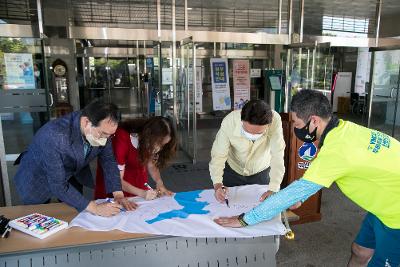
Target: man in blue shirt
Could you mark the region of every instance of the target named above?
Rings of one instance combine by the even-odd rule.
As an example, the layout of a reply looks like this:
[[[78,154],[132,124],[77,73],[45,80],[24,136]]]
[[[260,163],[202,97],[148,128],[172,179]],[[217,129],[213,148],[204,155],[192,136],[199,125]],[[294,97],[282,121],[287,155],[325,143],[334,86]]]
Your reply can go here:
[[[119,112],[117,106],[97,100],[91,103],[81,111],[73,112],[61,118],[48,122],[37,132],[26,152],[22,154],[19,168],[14,178],[17,190],[24,204],[40,204],[48,202],[51,197],[55,197],[80,211],[85,210],[100,216],[111,216],[119,213],[123,207],[127,210],[133,210],[135,205],[127,200],[122,191],[118,167],[114,157],[110,140],[117,128],[119,119]],[[93,180],[89,165],[90,161],[98,157],[103,168],[107,192],[113,194],[115,202],[98,204],[85,198],[77,189],[75,184],[93,186]]]

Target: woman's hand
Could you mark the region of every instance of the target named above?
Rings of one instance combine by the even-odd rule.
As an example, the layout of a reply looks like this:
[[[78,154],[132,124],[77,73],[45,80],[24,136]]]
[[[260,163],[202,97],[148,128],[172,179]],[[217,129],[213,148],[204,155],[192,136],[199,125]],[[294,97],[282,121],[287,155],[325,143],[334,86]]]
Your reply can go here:
[[[157,191],[152,189],[148,189],[150,190],[143,190],[143,194],[140,196],[142,197],[146,200],[152,200],[156,198],[157,198]]]
[[[172,196],[174,193],[173,192],[168,190],[164,185],[163,183],[157,183],[156,187],[157,189],[157,195],[160,196]]]

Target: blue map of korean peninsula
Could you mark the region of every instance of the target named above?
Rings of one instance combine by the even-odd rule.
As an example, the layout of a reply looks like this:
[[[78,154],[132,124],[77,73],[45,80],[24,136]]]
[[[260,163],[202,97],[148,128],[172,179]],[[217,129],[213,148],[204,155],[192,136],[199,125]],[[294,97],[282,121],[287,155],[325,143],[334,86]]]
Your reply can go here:
[[[181,192],[175,194],[174,199],[184,208],[177,210],[173,210],[159,214],[156,218],[146,221],[149,225],[163,220],[175,218],[181,218],[185,219],[192,214],[206,214],[211,212],[203,209],[210,203],[206,202],[200,202],[196,200],[200,194],[204,190],[195,190],[197,191]]]

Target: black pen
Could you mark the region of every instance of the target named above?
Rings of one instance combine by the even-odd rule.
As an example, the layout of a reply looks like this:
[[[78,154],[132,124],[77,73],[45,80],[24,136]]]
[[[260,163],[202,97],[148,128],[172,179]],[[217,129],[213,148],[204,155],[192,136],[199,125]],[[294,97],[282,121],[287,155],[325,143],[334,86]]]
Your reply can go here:
[[[225,197],[225,202],[228,208],[230,208],[229,204],[229,200],[227,195],[226,188],[225,186],[222,186],[222,190],[225,192],[225,196],[224,199]]]

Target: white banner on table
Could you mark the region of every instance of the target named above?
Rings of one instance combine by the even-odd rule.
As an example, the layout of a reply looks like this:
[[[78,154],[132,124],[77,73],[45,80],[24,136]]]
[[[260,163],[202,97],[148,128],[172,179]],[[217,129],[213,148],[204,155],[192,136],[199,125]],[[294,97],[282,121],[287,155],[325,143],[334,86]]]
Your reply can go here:
[[[249,64],[249,60],[233,60],[233,76],[234,98],[234,109],[242,109],[245,103],[250,100],[250,83]]]
[[[238,215],[249,210],[258,205],[260,196],[267,190],[267,186],[263,185],[246,185],[248,186],[232,187],[229,191],[229,207],[224,203],[220,203],[215,200],[213,189],[177,193],[172,197],[164,197],[150,201],[146,201],[140,198],[133,199],[140,205],[135,211],[123,212],[116,216],[107,218],[93,215],[86,211],[81,212],[77,217],[72,220],[70,226],[76,226],[95,231],[107,231],[116,229],[127,232],[134,233],[144,233],[162,235],[167,235],[189,237],[251,237],[275,235],[280,235],[284,234],[286,230],[281,221],[280,216],[275,217],[271,220],[255,225],[242,228],[225,228],[215,223],[213,219],[220,217]]]
[[[231,110],[231,101],[230,94],[229,79],[227,59],[215,58],[210,58],[211,70],[212,89],[213,103],[213,110]]]

